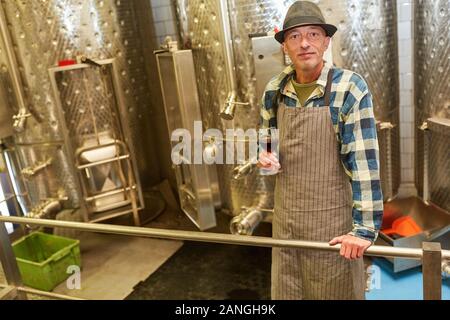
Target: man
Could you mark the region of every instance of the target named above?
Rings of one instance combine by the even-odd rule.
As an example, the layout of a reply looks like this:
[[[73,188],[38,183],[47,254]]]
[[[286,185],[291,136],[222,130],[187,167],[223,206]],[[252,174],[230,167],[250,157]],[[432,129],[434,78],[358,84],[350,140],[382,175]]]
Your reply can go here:
[[[297,1],[289,8],[281,31],[275,34],[275,39],[282,44],[284,52],[289,55],[293,64],[268,83],[263,97],[261,110],[262,128],[279,128],[279,154],[262,151],[259,155],[259,167],[281,169],[276,178],[273,238],[327,241],[331,245],[341,244],[340,257],[336,252],[282,248],[272,248],[272,299],[364,299],[365,279],[364,275],[363,252],[376,240],[381,224],[383,208],[382,194],[379,176],[379,152],[371,94],[364,79],[354,72],[325,66],[323,56],[337,27],[326,23],[320,10],[315,4],[305,1]]]

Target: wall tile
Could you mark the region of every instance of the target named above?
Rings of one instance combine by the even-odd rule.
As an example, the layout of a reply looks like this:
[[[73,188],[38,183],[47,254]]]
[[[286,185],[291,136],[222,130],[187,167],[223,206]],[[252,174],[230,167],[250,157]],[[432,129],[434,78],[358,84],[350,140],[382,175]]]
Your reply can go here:
[[[402,169],[413,169],[414,167],[414,155],[411,153],[401,153]]]
[[[414,149],[414,139],[410,138],[401,138],[401,153],[413,153]]]
[[[153,8],[153,14],[154,22],[160,22],[170,20],[172,19],[172,16],[170,7],[155,7],[157,8]]]
[[[404,57],[410,57],[411,59],[412,53],[412,49],[413,51],[412,44],[412,39],[402,39],[401,41],[400,39],[398,43],[399,57],[403,58]]]
[[[167,21],[165,22],[167,35],[172,35],[176,34],[175,25],[174,26],[174,21]]]
[[[402,169],[402,181],[413,181],[414,179],[414,170],[412,169]]]
[[[413,126],[411,122],[401,122],[400,125],[400,133],[401,137],[406,138],[413,138],[413,129],[412,131]]]
[[[401,58],[399,62],[399,71],[401,74],[408,73],[412,73],[412,57],[410,56],[405,56]]]
[[[412,99],[413,101],[412,93],[413,95],[412,90],[400,90],[400,105],[403,107],[412,107]]]
[[[163,22],[159,22],[155,23],[155,32],[157,36],[164,36],[166,33],[165,23]]]
[[[411,21],[408,21],[404,22],[399,22],[398,25],[398,32],[399,40],[406,39],[411,39],[411,32],[412,26]]]
[[[412,19],[412,5],[409,3],[400,3],[398,10],[399,10],[399,21],[403,22],[404,21],[411,21]]]
[[[404,73],[406,74],[401,74],[400,79],[400,88],[403,90],[412,90],[413,84],[413,80],[412,73]]]
[[[167,6],[169,2],[169,6],[170,4],[171,3],[167,0],[151,0],[151,3],[152,7],[156,7]]]

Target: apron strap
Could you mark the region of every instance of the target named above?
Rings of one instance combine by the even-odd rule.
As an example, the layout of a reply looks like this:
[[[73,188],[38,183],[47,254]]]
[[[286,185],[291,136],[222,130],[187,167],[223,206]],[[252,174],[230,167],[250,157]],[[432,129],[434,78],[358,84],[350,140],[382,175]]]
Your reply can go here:
[[[330,99],[332,82],[333,74],[333,69],[331,68],[328,73],[326,88],[325,87],[324,104],[326,106],[330,106]]]

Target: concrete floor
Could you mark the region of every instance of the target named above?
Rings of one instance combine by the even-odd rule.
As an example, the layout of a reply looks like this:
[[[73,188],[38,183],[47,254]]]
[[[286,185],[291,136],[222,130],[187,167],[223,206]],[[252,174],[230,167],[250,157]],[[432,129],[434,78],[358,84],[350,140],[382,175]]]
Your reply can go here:
[[[182,248],[176,253],[159,269],[146,280],[135,287],[134,292],[126,299],[139,300],[149,299],[164,300],[172,299],[181,300],[192,300],[203,299],[207,300],[246,299],[270,299],[270,270],[271,252],[269,248],[249,247],[230,245],[185,242]]]
[[[270,275],[271,253],[270,248],[265,248],[192,242],[188,241],[160,268],[147,279],[136,286],[134,292],[126,298],[135,300],[152,299],[215,299],[219,300],[226,299],[270,299]],[[167,228],[181,230],[198,231],[194,224],[180,211],[172,210],[167,211],[146,226],[157,228]],[[229,224],[231,217],[219,211],[216,216],[218,226],[206,231],[211,232],[229,234]],[[255,236],[271,236],[271,224],[262,223],[255,232]]]
[[[133,287],[138,283],[146,279],[157,270],[182,246],[182,242],[178,241],[133,237],[118,235],[91,233],[84,233],[79,237],[80,241],[81,259],[82,267],[80,275],[80,289],[69,288],[64,281],[52,291],[57,293],[90,300],[120,300],[124,299],[133,292]]]

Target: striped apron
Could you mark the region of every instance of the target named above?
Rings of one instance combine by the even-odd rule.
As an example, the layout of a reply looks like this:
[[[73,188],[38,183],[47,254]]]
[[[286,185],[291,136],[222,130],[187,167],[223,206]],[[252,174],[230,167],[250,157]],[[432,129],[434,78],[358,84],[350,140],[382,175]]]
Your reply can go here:
[[[352,196],[350,182],[344,171],[339,155],[339,147],[330,116],[330,97],[332,73],[331,68],[328,78],[325,94],[325,107],[301,108],[290,108],[280,104],[277,113],[277,121],[279,129],[279,154],[282,171],[277,176],[276,181],[273,226],[273,237],[280,239],[293,239],[328,242],[334,237],[344,235],[352,230]],[[286,248],[272,248],[272,299],[364,299],[365,280],[363,258],[351,261],[342,257],[336,252]]]

